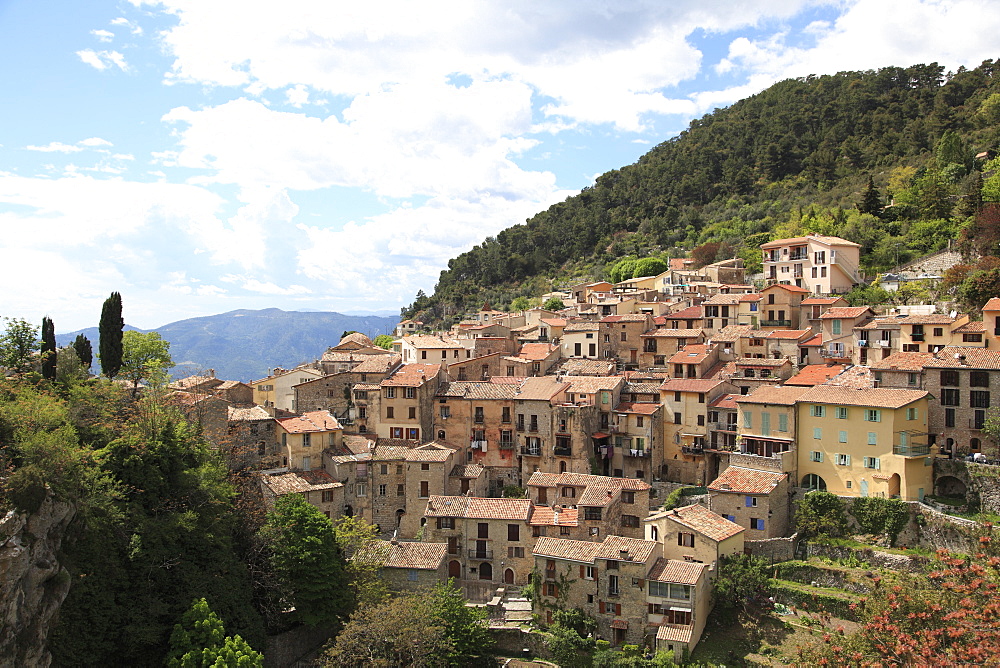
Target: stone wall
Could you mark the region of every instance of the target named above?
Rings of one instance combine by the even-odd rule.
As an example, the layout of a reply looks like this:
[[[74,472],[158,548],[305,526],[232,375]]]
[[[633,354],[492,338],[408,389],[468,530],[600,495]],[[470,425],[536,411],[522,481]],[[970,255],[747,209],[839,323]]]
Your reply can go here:
[[[280,634],[273,635],[268,637],[264,654],[264,668],[287,668],[294,665],[300,661],[306,661],[316,656],[328,640],[333,637],[333,627],[311,627],[302,625]]]
[[[552,659],[546,644],[546,635],[535,631],[528,631],[515,627],[490,627],[490,634],[496,643],[496,653],[503,656],[527,658],[524,651],[526,649],[532,658]]]
[[[744,551],[749,554],[762,557],[772,563],[790,560],[795,558],[795,551],[797,543],[798,535],[796,534],[790,537],[782,537],[758,540],[744,540]]]
[[[966,461],[959,459],[950,459],[936,458],[934,464],[934,475],[936,481],[947,476],[957,479],[966,486],[966,497],[972,506],[978,506],[982,512],[1000,513],[1000,467]]]
[[[807,547],[807,556],[821,556],[833,559],[849,559],[853,557],[876,567],[902,571],[918,571],[922,569],[923,564],[927,562],[927,558],[889,553],[869,548],[856,548],[809,543]]]
[[[51,664],[51,656],[46,647],[50,624],[69,591],[70,585],[69,573],[57,560],[65,531],[75,515],[75,508],[71,504],[54,501],[51,495],[47,495],[38,510],[31,514],[9,511],[0,520],[0,667],[45,667]]]

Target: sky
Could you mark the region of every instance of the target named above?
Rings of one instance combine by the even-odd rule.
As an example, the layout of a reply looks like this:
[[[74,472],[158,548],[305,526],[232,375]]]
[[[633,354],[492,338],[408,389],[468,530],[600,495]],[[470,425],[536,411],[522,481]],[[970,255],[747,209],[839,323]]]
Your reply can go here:
[[[629,163],[686,128],[691,120],[790,77],[936,62],[951,70],[999,57],[1000,3],[996,0],[557,0],[346,2],[331,0],[0,0],[0,262],[8,279],[0,295],[0,316],[54,320],[58,333],[97,325],[103,299],[118,290],[128,324],[148,330],[180,319],[244,308],[356,312],[400,309],[421,289],[430,294],[449,259],[593,183],[597,175]]]

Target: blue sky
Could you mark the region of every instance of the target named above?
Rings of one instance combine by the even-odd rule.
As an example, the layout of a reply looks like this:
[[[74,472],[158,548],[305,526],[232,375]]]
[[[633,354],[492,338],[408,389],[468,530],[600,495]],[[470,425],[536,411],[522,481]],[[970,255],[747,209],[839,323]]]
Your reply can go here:
[[[0,256],[10,281],[0,300],[0,315],[39,320],[48,314],[61,332],[95,325],[107,294],[121,291],[128,324],[150,329],[178,319],[244,308],[345,311],[399,309],[421,289],[429,293],[449,258],[591,184],[596,175],[628,163],[686,127],[690,120],[789,77],[937,61],[951,69],[999,56],[991,43],[1000,26],[996,0],[877,0],[814,2],[806,0],[484,1],[348,3],[318,0],[259,3],[231,0],[0,0],[0,224],[5,234]]]

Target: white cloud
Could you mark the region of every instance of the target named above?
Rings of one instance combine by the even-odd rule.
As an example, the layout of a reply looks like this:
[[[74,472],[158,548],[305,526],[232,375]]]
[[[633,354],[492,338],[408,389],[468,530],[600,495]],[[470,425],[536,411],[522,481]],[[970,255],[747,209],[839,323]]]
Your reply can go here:
[[[104,30],[90,30],[91,34],[95,36],[99,41],[107,43],[113,41],[114,35],[112,32]]]
[[[307,87],[301,84],[299,84],[290,88],[286,92],[286,100],[288,104],[297,108],[300,108],[304,105],[309,103],[309,93]]]
[[[128,71],[128,66],[123,56],[120,52],[103,50],[98,52],[91,49],[84,49],[75,53],[82,61],[98,70],[103,71],[113,66],[117,67],[123,71]]]
[[[91,137],[78,142],[79,145],[84,146],[90,147],[105,146],[113,146],[112,142],[98,137]]]
[[[70,153],[82,151],[82,147],[74,145],[70,145],[55,141],[43,146],[33,145],[29,145],[25,147],[28,150],[42,152],[53,152]]]

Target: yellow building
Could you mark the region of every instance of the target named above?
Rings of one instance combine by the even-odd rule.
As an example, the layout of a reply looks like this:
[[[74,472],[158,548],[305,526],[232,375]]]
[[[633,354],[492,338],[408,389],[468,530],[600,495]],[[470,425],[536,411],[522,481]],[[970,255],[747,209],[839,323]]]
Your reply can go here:
[[[797,404],[798,483],[803,487],[828,491],[843,496],[867,496],[898,497],[904,500],[919,500],[932,489],[933,458],[934,448],[928,442],[928,393],[920,390],[878,388],[858,389],[822,385],[811,388],[801,395]]]

